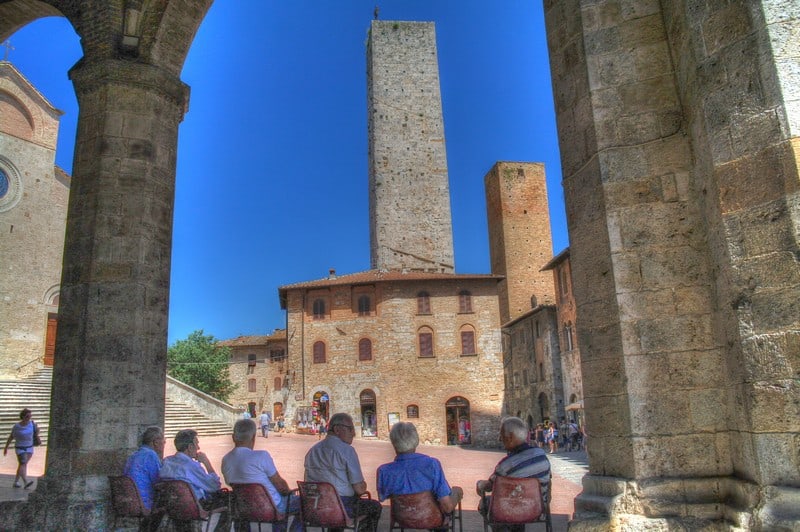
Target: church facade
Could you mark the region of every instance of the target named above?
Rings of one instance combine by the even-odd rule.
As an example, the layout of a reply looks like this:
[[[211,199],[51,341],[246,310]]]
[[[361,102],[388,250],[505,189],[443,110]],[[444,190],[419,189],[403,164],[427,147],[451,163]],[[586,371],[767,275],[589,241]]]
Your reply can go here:
[[[0,60],[0,256],[2,260],[0,277],[0,377],[16,377],[28,375],[44,365],[53,365],[59,302],[61,267],[70,183],[70,177],[54,164],[60,113],[10,62]]]

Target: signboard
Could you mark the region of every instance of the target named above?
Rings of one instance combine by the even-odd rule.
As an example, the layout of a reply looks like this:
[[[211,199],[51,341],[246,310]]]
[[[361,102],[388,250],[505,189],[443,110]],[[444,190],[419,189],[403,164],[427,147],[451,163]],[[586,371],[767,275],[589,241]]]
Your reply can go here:
[[[392,427],[392,426],[400,421],[400,414],[397,412],[391,412],[387,414],[388,420],[388,427],[390,431]]]

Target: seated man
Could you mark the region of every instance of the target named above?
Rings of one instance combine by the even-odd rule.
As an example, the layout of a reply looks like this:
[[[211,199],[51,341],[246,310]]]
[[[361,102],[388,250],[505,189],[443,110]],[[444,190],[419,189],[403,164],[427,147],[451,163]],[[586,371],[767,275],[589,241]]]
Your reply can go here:
[[[140,448],[129,457],[126,463],[123,474],[131,478],[136,485],[145,508],[152,511],[154,498],[154,485],[158,480],[161,467],[165,441],[162,429],[157,426],[152,426],[145,429],[140,438],[141,442]],[[163,510],[152,514],[140,522],[140,531],[157,530],[163,516]]]
[[[305,480],[315,482],[327,482],[333,485],[343,502],[345,509],[350,517],[357,515],[362,517],[358,527],[359,532],[376,532],[382,508],[379,502],[371,499],[359,499],[360,495],[367,492],[366,486],[358,457],[351,445],[355,434],[355,428],[351,417],[344,413],[336,413],[330,419],[326,437],[313,446],[305,456]]]
[[[165,458],[159,476],[159,480],[182,480],[188,483],[203,508],[207,510],[228,505],[229,492],[221,490],[221,481],[206,455],[200,451],[199,442],[196,431],[189,429],[178,431],[174,439],[174,444],[177,451],[175,455]],[[230,530],[229,515],[225,512],[220,515],[219,521],[215,530]]]
[[[507,451],[507,455],[496,466],[494,472],[488,480],[479,480],[476,485],[477,494],[482,497],[492,490],[493,481],[496,476],[503,476],[517,478],[539,478],[541,485],[542,493],[545,500],[549,500],[550,472],[550,464],[545,451],[541,448],[527,444],[526,439],[528,431],[524,421],[516,417],[507,417],[502,420],[500,430],[500,440]],[[478,510],[484,517],[488,511],[488,504],[484,505],[482,500]],[[524,526],[508,526],[503,530],[516,531],[524,531]]]
[[[289,495],[291,491],[288,484],[279,474],[269,453],[261,450],[254,451],[257,429],[255,422],[251,419],[242,419],[235,422],[233,435],[234,448],[222,458],[222,470],[226,483],[230,485],[235,484],[257,483],[265,487],[276,508],[284,514],[297,514],[299,510],[299,497]],[[295,518],[292,524],[291,530],[296,531],[303,530],[299,520]],[[285,524],[272,524],[272,531],[285,531]]]
[[[377,473],[377,485],[379,500],[383,501],[394,495],[403,495],[416,493],[424,491],[431,491],[436,499],[443,514],[451,514],[463,497],[463,489],[455,485],[451,490],[444,476],[441,464],[437,459],[415,452],[419,442],[418,433],[413,423],[400,422],[393,425],[390,434],[390,439],[396,453],[395,461],[379,466]]]

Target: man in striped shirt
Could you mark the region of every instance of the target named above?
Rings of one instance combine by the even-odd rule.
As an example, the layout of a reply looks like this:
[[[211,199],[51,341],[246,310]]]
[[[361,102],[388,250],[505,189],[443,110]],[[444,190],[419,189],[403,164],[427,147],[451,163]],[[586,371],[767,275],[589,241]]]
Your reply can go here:
[[[502,420],[500,430],[500,440],[508,453],[496,466],[492,476],[487,480],[479,480],[476,485],[476,491],[482,499],[478,509],[484,516],[488,508],[488,503],[485,508],[483,503],[485,494],[492,491],[493,482],[496,476],[503,476],[517,478],[537,478],[540,482],[544,499],[549,501],[550,475],[550,463],[544,450],[526,443],[528,428],[522,419],[515,417],[507,417]]]

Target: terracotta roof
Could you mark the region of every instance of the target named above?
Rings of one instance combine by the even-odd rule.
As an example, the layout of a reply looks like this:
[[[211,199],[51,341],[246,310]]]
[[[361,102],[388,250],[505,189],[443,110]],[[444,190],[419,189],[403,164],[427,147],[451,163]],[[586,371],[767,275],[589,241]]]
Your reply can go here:
[[[321,279],[290,284],[279,287],[280,293],[295,289],[319,288],[324,287],[359,284],[369,284],[383,282],[410,282],[456,280],[493,280],[498,281],[502,280],[504,276],[489,274],[463,274],[392,270],[368,270],[349,274],[331,276]]]
[[[241,336],[231,339],[218,341],[216,345],[231,347],[264,345],[271,341],[286,340],[286,329],[277,329],[270,335],[253,335]]]

